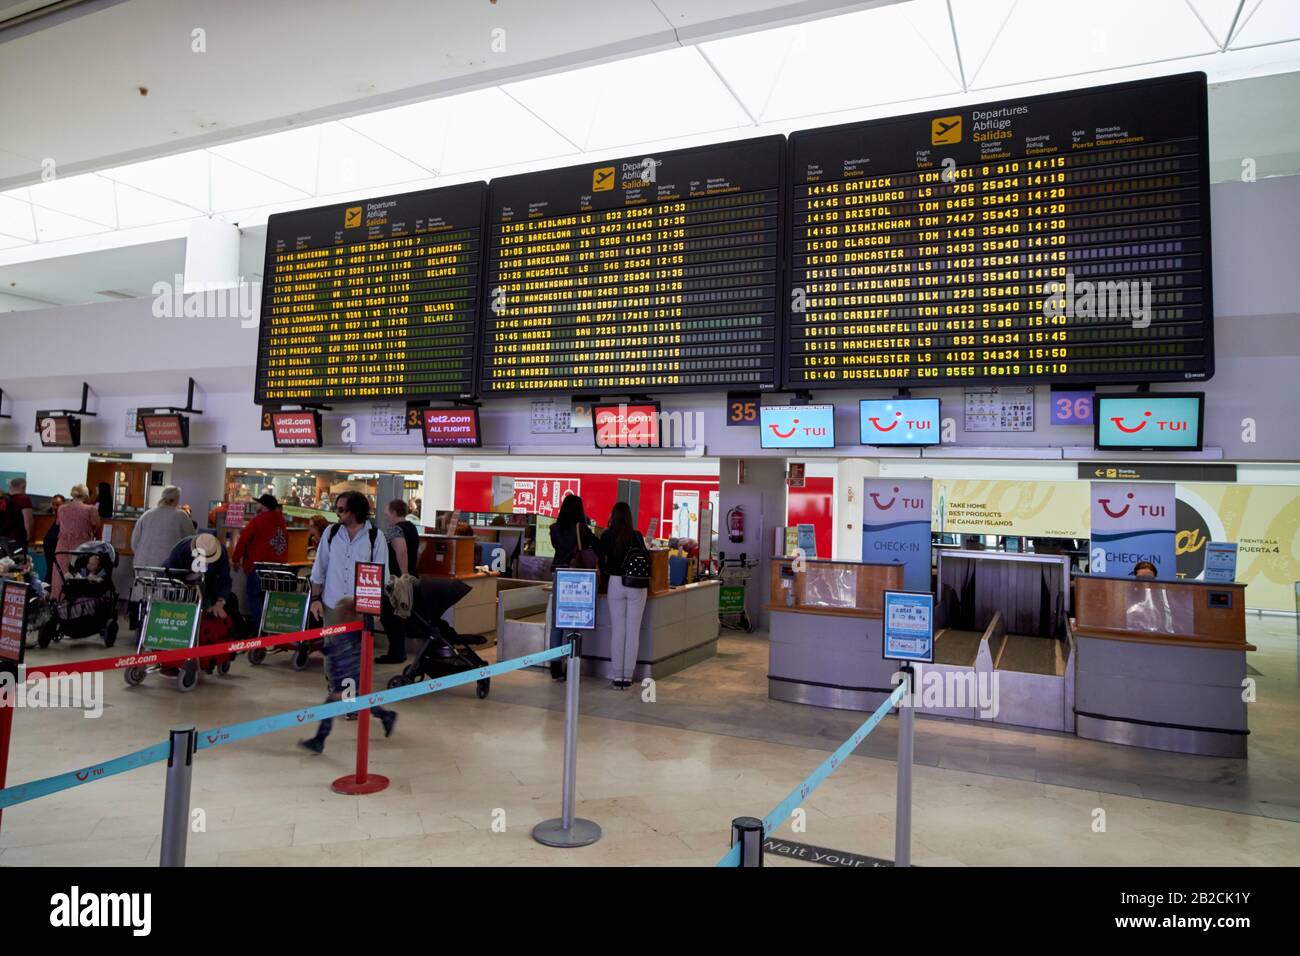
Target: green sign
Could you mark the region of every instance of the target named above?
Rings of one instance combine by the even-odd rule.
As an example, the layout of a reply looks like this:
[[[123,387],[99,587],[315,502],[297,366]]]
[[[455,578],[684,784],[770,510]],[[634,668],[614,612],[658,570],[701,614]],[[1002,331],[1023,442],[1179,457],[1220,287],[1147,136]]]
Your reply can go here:
[[[296,633],[305,629],[309,600],[309,594],[300,592],[266,592],[260,631],[262,635],[272,635]]]
[[[140,649],[159,650],[188,649],[194,645],[201,611],[197,604],[170,601],[154,600],[149,603],[148,614]]]
[[[722,585],[720,589],[719,606],[719,614],[724,615],[739,614],[745,612],[745,585]]]

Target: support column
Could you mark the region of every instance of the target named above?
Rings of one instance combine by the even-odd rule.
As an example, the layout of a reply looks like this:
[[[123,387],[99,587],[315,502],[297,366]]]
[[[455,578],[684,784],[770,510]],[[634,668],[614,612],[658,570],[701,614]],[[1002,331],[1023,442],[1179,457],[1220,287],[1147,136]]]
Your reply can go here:
[[[746,596],[747,610],[751,621],[757,620],[762,628],[767,625],[767,614],[758,610],[769,601],[768,591],[770,572],[768,563],[775,549],[775,529],[786,524],[786,459],[774,457],[741,459],[725,457],[719,460],[720,481],[718,525],[719,529],[718,551],[726,553],[730,559],[744,552],[751,561],[757,560]],[[728,512],[738,505],[744,512],[744,536],[740,542],[734,542],[729,538]],[[744,483],[739,482],[739,463],[744,462]]]

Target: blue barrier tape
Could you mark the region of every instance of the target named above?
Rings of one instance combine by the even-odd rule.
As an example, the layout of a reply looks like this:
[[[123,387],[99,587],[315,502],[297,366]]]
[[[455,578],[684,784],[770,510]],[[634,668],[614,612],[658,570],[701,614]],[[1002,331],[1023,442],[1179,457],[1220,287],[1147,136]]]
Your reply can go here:
[[[141,750],[88,767],[0,790],[0,810],[8,807],[96,781],[166,759],[170,751],[170,742],[162,742]]]
[[[366,695],[354,699],[320,704],[304,709],[204,731],[198,735],[197,749],[206,749],[309,723],[456,687],[546,662],[571,654],[567,644],[552,649],[465,672]]]
[[[568,644],[545,651],[466,672],[367,695],[362,698],[340,701],[209,730],[197,735],[196,749],[204,749],[319,720],[456,687],[570,655]],[[9,807],[167,759],[171,743],[163,742],[142,750],[92,766],[0,790],[0,810]]]
[[[906,692],[907,686],[905,681],[880,705],[872,715],[794,790],[763,819],[763,834],[764,840],[777,830],[785,821],[796,807],[840,765],[872,731],[890,710],[896,706]],[[739,846],[737,845],[722,858],[716,867],[739,866]]]

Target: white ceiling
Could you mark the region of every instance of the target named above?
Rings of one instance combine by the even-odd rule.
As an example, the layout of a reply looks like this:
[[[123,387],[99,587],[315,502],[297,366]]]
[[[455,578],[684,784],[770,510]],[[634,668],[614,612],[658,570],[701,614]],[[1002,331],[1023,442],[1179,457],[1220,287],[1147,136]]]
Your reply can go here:
[[[673,147],[1197,69],[1210,75],[1212,151],[1217,177],[1235,176],[1244,155],[1258,159],[1260,176],[1300,172],[1300,130],[1278,116],[1296,116],[1300,95],[1300,2],[1290,0],[922,0],[883,5],[765,0],[612,0],[598,7],[574,0],[426,3],[400,0],[364,7],[349,0],[298,2],[127,0],[66,24],[0,43],[0,87],[25,93],[0,99],[0,129],[17,132],[0,145],[0,181],[27,183],[0,193],[0,293],[66,303],[96,292],[172,279],[175,243],[195,216],[212,215],[250,228],[274,212],[618,155],[651,144]],[[89,252],[143,244],[155,254],[119,259],[120,282],[67,281]],[[503,25],[506,52],[469,55],[490,45],[492,25]],[[53,181],[41,182],[38,156],[61,156]],[[205,23],[208,53],[190,53],[191,30]],[[359,50],[326,58],[318,50]]]

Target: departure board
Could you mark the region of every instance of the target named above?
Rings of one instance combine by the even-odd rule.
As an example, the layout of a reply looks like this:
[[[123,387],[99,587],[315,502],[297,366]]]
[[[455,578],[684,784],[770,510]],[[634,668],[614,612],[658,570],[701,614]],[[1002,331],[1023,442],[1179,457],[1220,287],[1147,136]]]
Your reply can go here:
[[[474,390],[485,183],[478,182],[270,216],[268,223],[255,401],[264,404],[391,398],[469,397]]]
[[[484,326],[481,389],[484,396],[546,391],[719,390],[731,387],[775,389],[779,367],[778,301],[782,277],[780,216],[785,137],[769,137],[514,176],[492,180],[487,217],[491,234],[483,317]]]
[[[790,254],[791,283],[784,381],[788,388],[1051,381],[1091,382],[1201,380],[1213,375],[1205,75],[1197,73],[794,133],[790,139]]]

